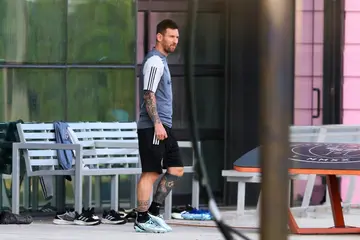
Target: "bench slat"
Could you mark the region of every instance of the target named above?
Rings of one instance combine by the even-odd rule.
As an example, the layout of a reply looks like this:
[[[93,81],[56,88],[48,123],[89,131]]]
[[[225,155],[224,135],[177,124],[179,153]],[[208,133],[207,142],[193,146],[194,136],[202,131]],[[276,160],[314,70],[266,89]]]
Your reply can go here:
[[[107,123],[101,122],[93,122],[89,123],[68,123],[68,124],[74,131],[80,129],[91,129],[96,130],[115,129],[132,129],[136,130],[137,128],[137,124],[134,122],[105,122]]]
[[[76,132],[76,135],[78,139],[85,138],[118,138],[116,139],[125,138],[137,138],[137,133],[133,131],[92,131],[90,132]]]
[[[99,157],[97,158],[87,159],[83,159],[84,164],[88,165],[93,164],[123,164],[130,163],[134,164],[139,163],[139,161],[138,157],[126,157],[108,158],[103,158]]]
[[[23,135],[26,140],[35,140],[40,139],[44,140],[47,139],[51,139],[51,140],[55,139],[55,134],[52,132],[25,132]]]
[[[25,124],[21,124],[22,128],[24,131],[29,130],[52,130],[54,129],[53,124],[49,123],[33,123],[27,124],[27,123]]]

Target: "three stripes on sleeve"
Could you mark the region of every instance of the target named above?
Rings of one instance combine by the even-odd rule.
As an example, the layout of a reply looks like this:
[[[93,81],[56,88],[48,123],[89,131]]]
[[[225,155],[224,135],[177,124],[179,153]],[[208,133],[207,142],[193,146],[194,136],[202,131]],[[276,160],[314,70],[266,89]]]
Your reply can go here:
[[[144,80],[143,78],[144,84],[144,90],[148,90],[154,92],[156,92],[156,90],[163,74],[164,66],[163,62],[159,56],[154,55],[149,58],[145,63],[143,69],[143,74]]]

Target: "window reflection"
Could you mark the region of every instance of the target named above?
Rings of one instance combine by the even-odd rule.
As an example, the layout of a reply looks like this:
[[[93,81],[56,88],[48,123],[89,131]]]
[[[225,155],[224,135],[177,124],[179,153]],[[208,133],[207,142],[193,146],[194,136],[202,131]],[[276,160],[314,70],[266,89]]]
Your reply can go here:
[[[197,17],[196,35],[195,44],[196,46],[195,51],[195,64],[222,64],[224,58],[223,53],[225,30],[220,13],[199,13]],[[186,18],[187,14],[179,12],[178,13],[162,12],[152,12],[150,16],[151,21],[150,34],[150,43],[149,50],[155,45],[156,35],[156,25],[164,19],[169,18],[173,20],[178,24],[180,32],[179,44],[177,49],[174,54],[169,55],[168,60],[169,64],[184,64],[183,48],[184,42],[184,37],[186,33]]]
[[[67,94],[67,99],[68,103],[67,112],[67,121],[73,121],[135,121],[135,74],[134,70],[104,69],[72,69],[68,71]]]
[[[38,0],[34,1],[22,0],[0,0],[0,62],[42,64],[76,63],[81,64],[135,64],[135,23],[136,19],[134,1],[122,0],[106,0],[102,1],[84,0],[71,1],[61,0]]]
[[[1,121],[12,121],[17,119],[21,119],[25,121],[46,121],[63,120],[65,116],[65,85],[63,79],[64,70],[46,69],[2,69],[0,76],[0,89],[2,97],[2,100],[0,108],[1,114]]]
[[[80,1],[69,1],[68,10],[68,63],[84,63],[101,64],[105,63],[112,64],[135,64],[135,40],[136,36],[135,27],[135,14],[134,1],[122,0],[107,0],[103,1],[85,0]]]
[[[0,0],[0,58],[2,62],[31,63],[61,63],[65,62],[65,49],[64,41],[66,26],[66,1],[52,0],[44,0],[32,1],[20,0],[16,1],[12,0]]]

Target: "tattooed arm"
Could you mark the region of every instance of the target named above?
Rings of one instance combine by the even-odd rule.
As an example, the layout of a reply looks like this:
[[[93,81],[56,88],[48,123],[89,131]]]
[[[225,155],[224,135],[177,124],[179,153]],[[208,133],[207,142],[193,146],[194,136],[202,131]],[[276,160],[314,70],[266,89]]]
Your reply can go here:
[[[163,73],[164,65],[160,57],[155,55],[147,60],[144,65],[143,71],[144,81],[144,100],[147,112],[149,116],[152,120],[155,125],[161,123],[157,110],[157,107],[155,93]]]
[[[156,123],[157,124],[161,123],[157,110],[156,99],[154,92],[147,90],[146,90],[144,94],[144,99],[147,112],[149,116],[152,120],[155,126]]]

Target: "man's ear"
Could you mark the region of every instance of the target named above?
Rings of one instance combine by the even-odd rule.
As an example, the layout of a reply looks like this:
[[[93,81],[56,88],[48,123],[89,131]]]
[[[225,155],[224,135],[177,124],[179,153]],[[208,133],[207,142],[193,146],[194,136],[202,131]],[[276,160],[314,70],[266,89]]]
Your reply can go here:
[[[160,42],[161,40],[162,42],[163,37],[161,33],[157,33],[156,38],[156,40]]]

